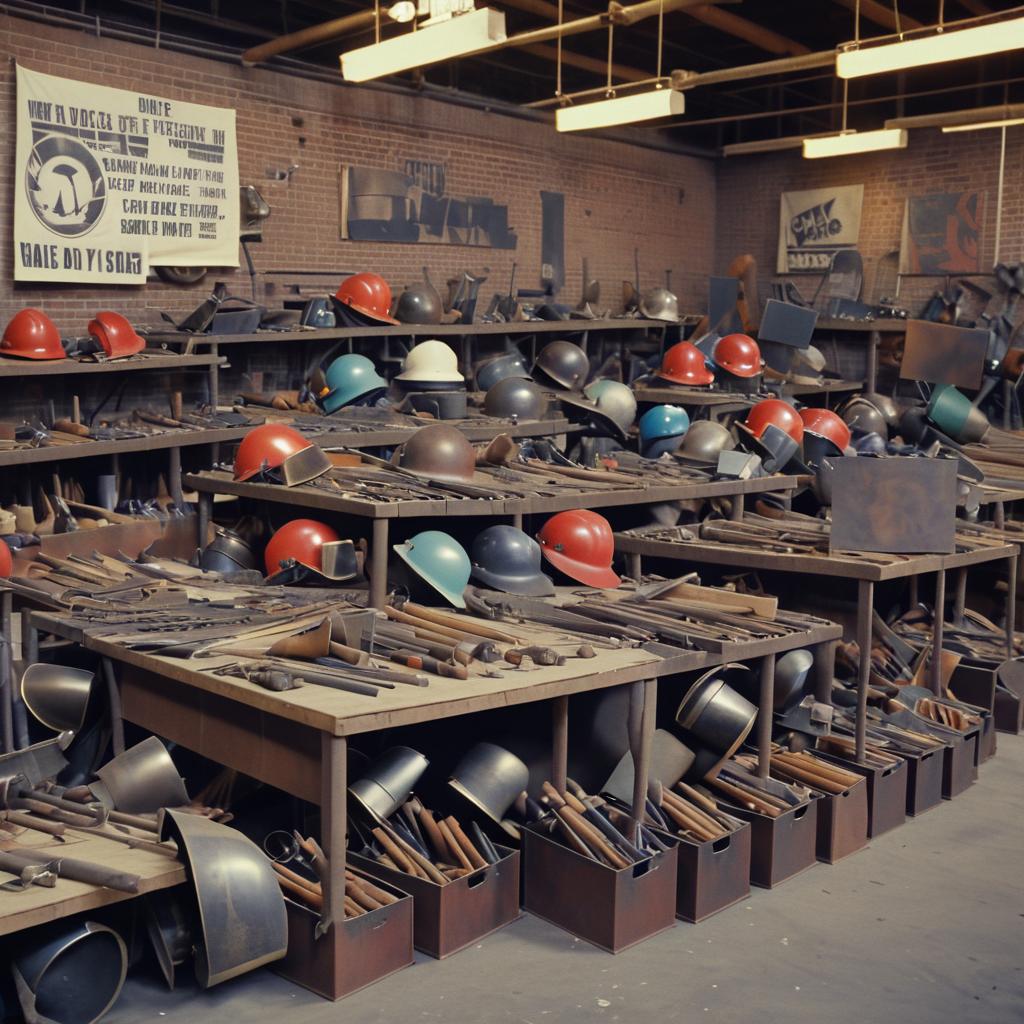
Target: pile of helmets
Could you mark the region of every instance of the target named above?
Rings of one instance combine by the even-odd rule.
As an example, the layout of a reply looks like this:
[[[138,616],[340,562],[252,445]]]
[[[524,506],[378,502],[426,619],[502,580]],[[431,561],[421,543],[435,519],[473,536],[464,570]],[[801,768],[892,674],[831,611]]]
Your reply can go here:
[[[845,403],[840,411],[840,415],[852,432],[852,445],[858,454],[883,454],[886,449],[886,442],[899,430],[900,424],[898,411],[892,399],[876,393],[866,392],[854,396]]]
[[[379,374],[375,365],[368,357],[355,353],[346,353],[333,360],[324,375],[322,390],[313,397],[327,415],[349,406],[371,404],[388,388],[387,381]]]
[[[386,280],[377,273],[363,272],[344,278],[334,296],[335,317],[339,326],[353,327],[395,325],[399,322],[390,315],[392,292]]]
[[[7,324],[0,342],[0,356],[36,360],[60,360],[66,358],[67,354],[56,325],[44,312],[33,308],[25,308],[18,312]],[[77,350],[97,354],[101,353],[108,359],[126,358],[144,350],[145,342],[123,315],[110,311],[100,311],[87,325],[89,340],[84,343],[75,343]]]
[[[332,466],[325,452],[289,426],[271,423],[255,427],[246,434],[236,451],[233,468],[233,480],[283,484],[290,487],[306,483],[326,473]]]
[[[474,375],[477,390],[484,392],[483,411],[488,416],[520,422],[543,419],[548,409],[548,399],[541,387],[532,380],[525,358],[516,350],[485,359],[476,365]]]

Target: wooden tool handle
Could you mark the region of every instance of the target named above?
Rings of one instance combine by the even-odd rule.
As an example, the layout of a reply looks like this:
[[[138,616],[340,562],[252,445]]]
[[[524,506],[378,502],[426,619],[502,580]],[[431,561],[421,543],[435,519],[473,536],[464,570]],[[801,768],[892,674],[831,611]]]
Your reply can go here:
[[[447,823],[443,820],[436,823],[438,829],[444,838],[450,854],[459,865],[468,870],[472,870],[473,866],[471,862],[460,846]]]
[[[579,836],[568,823],[563,814],[565,808],[554,811],[559,828],[571,849],[589,859],[597,861],[598,857]]]
[[[278,874],[277,878],[279,883],[280,887],[293,895],[299,900],[314,909],[321,911],[323,906],[323,901],[322,896],[294,882],[288,877]]]
[[[719,778],[707,780],[722,792],[736,801],[741,806],[754,811],[774,818],[779,816],[781,811],[777,808],[741,789]]]
[[[435,865],[399,835],[393,831],[389,830],[390,836],[405,854],[425,875],[428,879],[440,885],[446,884],[444,877]]]
[[[391,905],[400,901],[398,897],[378,886],[369,880],[360,876],[354,874],[350,871],[346,871],[345,875],[346,881],[351,881],[362,887],[369,895],[380,903],[386,905]]]
[[[417,877],[423,876],[416,866],[392,840],[381,827],[372,829],[372,834],[397,866],[399,870]]]
[[[605,839],[598,830],[583,818],[575,811],[567,805],[560,809],[559,814],[591,849],[595,851],[613,867],[619,869],[628,867],[630,863],[617,852]]]
[[[289,880],[295,884],[303,887],[315,894],[322,895],[322,888],[320,883],[309,880],[280,863],[276,862],[272,862],[272,867],[278,875]]]
[[[794,766],[788,763],[780,763],[776,761],[773,767],[777,773],[787,776],[815,789],[823,790],[833,795],[841,793],[847,788],[824,777],[813,774],[799,767]]]
[[[482,868],[487,866],[487,862],[463,831],[455,816],[449,816],[445,820],[453,836],[471,863],[474,868]]]
[[[352,881],[346,880],[345,885],[345,895],[365,910],[372,911],[380,908],[382,905],[359,886]]]
[[[683,782],[679,782],[677,785],[682,794],[693,803],[710,813],[714,814],[718,810],[713,800],[701,793],[693,787]]]
[[[443,837],[430,811],[424,807],[418,812],[417,817],[421,828],[437,858],[444,859],[449,856],[448,846]]]
[[[482,637],[504,643],[516,644],[520,642],[517,638],[509,634],[486,625],[481,624],[475,620],[437,611],[408,601],[403,607],[409,613],[427,621],[473,634]]]

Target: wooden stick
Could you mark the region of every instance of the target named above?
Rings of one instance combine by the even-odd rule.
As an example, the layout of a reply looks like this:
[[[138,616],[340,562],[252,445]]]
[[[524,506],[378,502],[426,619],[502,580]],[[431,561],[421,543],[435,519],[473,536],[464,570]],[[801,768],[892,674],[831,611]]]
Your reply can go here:
[[[450,816],[444,820],[454,837],[470,861],[473,867],[479,869],[487,866],[487,862],[465,834],[455,816]]]
[[[446,821],[442,821],[437,822],[437,826],[447,845],[450,852],[461,867],[471,870],[473,869],[473,865],[462,849],[452,832]]]
[[[398,870],[417,877],[426,877],[425,873],[421,872],[417,867],[403,852],[383,829],[379,827],[372,829],[373,836],[384,849],[393,862],[398,866]]]

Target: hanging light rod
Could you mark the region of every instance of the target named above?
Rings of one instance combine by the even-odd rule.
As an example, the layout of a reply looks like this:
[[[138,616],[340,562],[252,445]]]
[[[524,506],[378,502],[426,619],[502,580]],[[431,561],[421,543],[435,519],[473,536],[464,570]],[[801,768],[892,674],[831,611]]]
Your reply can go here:
[[[981,22],[977,19],[969,19],[912,33],[907,33],[865,43],[847,43],[838,48],[836,58],[836,75],[845,79],[898,71],[958,60],[975,58],[1024,48],[1024,16],[1020,15],[1021,8],[1015,8],[1016,16]]]
[[[588,130],[682,115],[685,110],[685,100],[683,94],[671,89],[659,88],[654,90],[583,104],[565,106],[558,109],[555,114],[557,130],[561,132]]]
[[[888,119],[884,123],[885,128],[903,128],[907,129],[932,128],[969,130],[973,127],[1001,126],[1005,123],[1015,122],[1024,118],[1024,102],[1015,104],[1002,104],[955,111],[949,111]]]
[[[721,150],[721,156],[726,157],[748,155],[802,148],[806,139],[818,137],[801,134],[792,136],[755,140],[724,145]],[[822,133],[822,136],[831,136],[835,133]]]
[[[880,129],[866,132],[849,131],[833,135],[804,138],[803,144],[803,156],[807,159],[812,159],[851,155],[877,151],[907,148],[907,131],[903,129]]]
[[[943,133],[953,133],[964,132],[987,129],[1004,129],[1008,127],[1024,124],[1024,117],[1001,120],[953,125],[948,125],[941,128]]]

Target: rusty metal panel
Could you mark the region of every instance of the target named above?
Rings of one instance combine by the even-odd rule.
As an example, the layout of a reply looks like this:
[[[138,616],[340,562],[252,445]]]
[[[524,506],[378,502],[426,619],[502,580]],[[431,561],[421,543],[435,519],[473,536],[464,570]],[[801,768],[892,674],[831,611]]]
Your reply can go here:
[[[950,460],[899,457],[885,458],[856,457],[836,459],[833,477],[833,506],[830,551],[870,551],[896,554],[953,553],[955,545],[956,463]]]
[[[979,388],[981,382],[984,363],[989,341],[989,332],[984,329],[970,329],[920,320],[908,320],[904,350],[900,371],[900,378],[946,384],[969,389]]]

